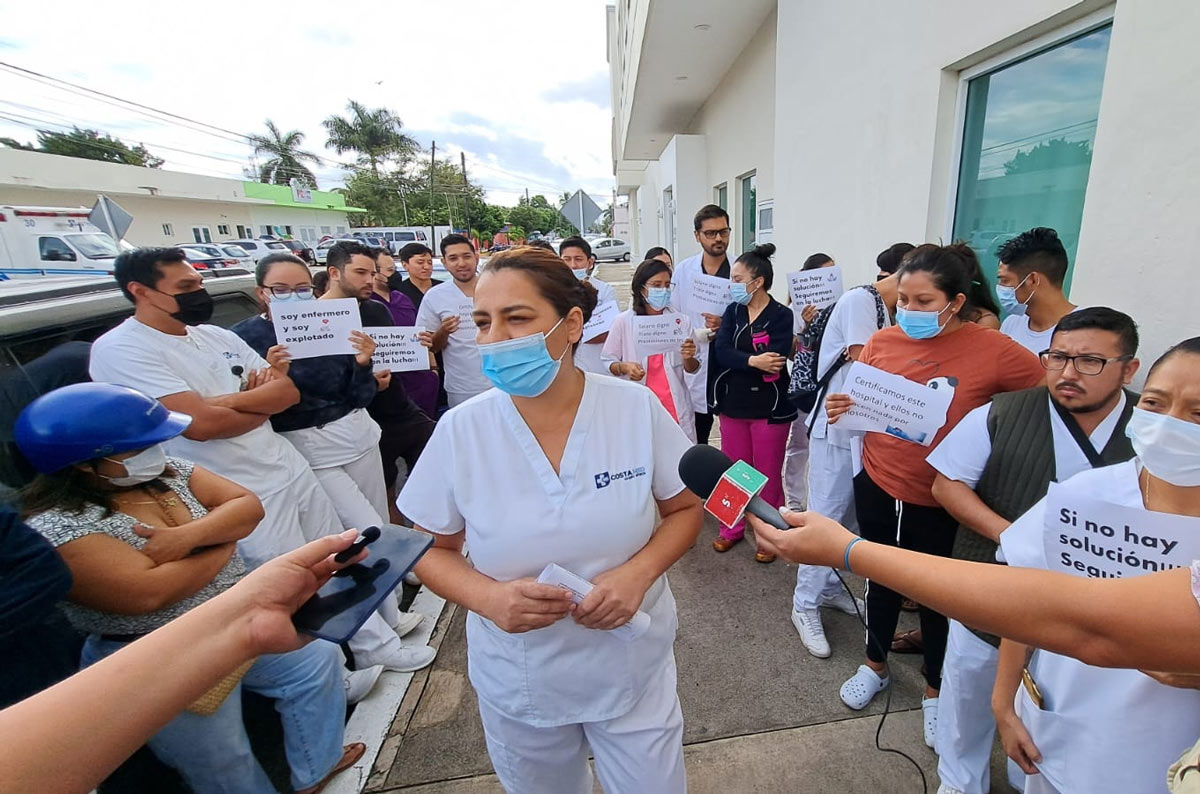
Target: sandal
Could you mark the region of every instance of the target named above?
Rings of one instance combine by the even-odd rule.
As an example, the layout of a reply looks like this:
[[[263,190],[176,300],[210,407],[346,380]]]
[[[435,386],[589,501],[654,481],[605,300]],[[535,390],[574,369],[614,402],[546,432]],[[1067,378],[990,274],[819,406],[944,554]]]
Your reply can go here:
[[[776,555],[772,553],[760,551],[756,551],[755,556],[756,563],[757,562],[766,564],[775,561]]]
[[[901,602],[901,610],[907,612],[917,612],[919,609],[919,604],[912,599],[907,598],[903,598]]]
[[[723,553],[728,551],[742,539],[730,539],[720,536],[712,542],[712,547],[716,552]]]
[[[869,704],[875,695],[890,685],[890,677],[881,677],[866,664],[860,665],[856,673],[842,685],[839,694],[844,704],[855,710],[861,710]]]
[[[916,654],[923,653],[924,647],[922,634],[920,628],[906,631],[899,632],[894,635],[890,650],[895,653],[910,654]]]
[[[336,775],[352,766],[360,760],[366,751],[366,744],[357,742],[345,746],[341,757],[332,770],[319,782],[313,786],[296,792],[296,794],[317,794],[329,784]]]

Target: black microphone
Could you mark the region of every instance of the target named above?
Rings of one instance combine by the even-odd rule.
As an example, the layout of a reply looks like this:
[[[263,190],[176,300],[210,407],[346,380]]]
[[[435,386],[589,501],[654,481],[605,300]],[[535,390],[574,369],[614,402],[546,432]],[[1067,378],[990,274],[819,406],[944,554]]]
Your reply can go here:
[[[679,462],[678,472],[686,487],[703,500],[707,500],[725,473],[734,463],[720,450],[710,446],[697,444],[684,453]],[[792,528],[785,520],[779,511],[766,502],[760,496],[754,495],[746,508],[746,512],[752,514],[772,526],[782,530],[787,530]]]
[[[240,378],[244,370],[240,365],[235,365],[231,367],[231,371],[235,376]]]

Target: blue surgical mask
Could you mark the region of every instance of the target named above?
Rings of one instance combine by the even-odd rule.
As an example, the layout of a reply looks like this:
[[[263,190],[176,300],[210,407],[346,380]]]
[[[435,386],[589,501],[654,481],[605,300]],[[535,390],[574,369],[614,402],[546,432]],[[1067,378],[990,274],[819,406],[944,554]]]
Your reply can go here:
[[[660,311],[666,308],[669,304],[671,296],[671,287],[647,287],[646,303],[653,308]]]
[[[896,324],[911,338],[920,340],[935,337],[940,333],[944,325],[939,323],[939,316],[949,308],[949,303],[940,312],[928,311],[908,310],[904,308],[898,308],[896,314]]]
[[[1153,476],[1177,486],[1188,487],[1200,486],[1200,425],[1163,414],[1156,413],[1135,407],[1126,427],[1126,433],[1137,456],[1143,465]]]
[[[1034,293],[1030,294],[1029,298],[1024,302],[1019,301],[1016,296],[1017,291],[1025,282],[1029,278],[1028,274],[1016,287],[1009,287],[1002,285],[996,285],[996,292],[999,303],[1004,312],[1015,315],[1025,315],[1027,310],[1029,300],[1031,300]]]
[[[569,344],[558,360],[551,358],[546,346],[546,339],[563,323],[561,318],[549,331],[492,343],[478,345],[483,373],[495,387],[511,395],[521,397],[535,397],[545,392],[557,375]]]
[[[758,290],[748,291],[745,283],[731,282],[729,286],[730,296],[731,300],[743,306],[748,305],[753,295]]]
[[[573,269],[573,273],[578,280],[583,280],[587,279],[588,275],[588,269],[584,268],[585,269]]]

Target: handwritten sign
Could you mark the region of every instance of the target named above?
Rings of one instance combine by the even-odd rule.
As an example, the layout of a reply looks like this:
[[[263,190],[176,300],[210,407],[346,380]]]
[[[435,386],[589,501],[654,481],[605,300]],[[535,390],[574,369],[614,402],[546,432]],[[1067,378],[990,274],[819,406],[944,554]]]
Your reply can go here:
[[[361,329],[361,319],[357,300],[350,298],[338,299],[299,301],[282,309],[280,302],[272,305],[272,318],[278,342],[287,346],[292,359],[300,359],[331,355],[356,354],[350,342],[350,332]]]
[[[653,354],[679,351],[681,346],[689,337],[686,323],[681,315],[672,313],[656,316],[634,316],[635,344],[642,358]]]
[[[884,433],[929,447],[938,429],[946,422],[946,415],[953,396],[948,390],[937,390],[860,362],[853,362],[848,371],[845,388],[855,405],[839,419],[836,426],[842,429]]]
[[[608,301],[597,306],[593,311],[591,319],[583,328],[582,341],[586,342],[609,331],[620,311],[619,305],[614,301]]]
[[[364,332],[375,340],[376,348],[372,358],[374,363],[373,369],[377,372],[387,370],[394,372],[421,371],[430,369],[429,350],[420,343],[418,336],[422,328],[385,326],[363,328]]]
[[[838,265],[806,271],[789,272],[788,278],[793,307],[798,312],[807,305],[814,305],[818,310],[833,305],[844,292],[841,268]]]
[[[701,313],[706,313],[721,316],[731,301],[729,294],[729,280],[721,277],[707,275],[702,273],[693,277],[689,309],[698,319]]]
[[[1188,568],[1192,560],[1200,558],[1200,519],[1111,504],[1088,496],[1069,484],[1051,483],[1046,499],[1044,545],[1046,562],[1049,570],[1090,578],[1127,578],[1177,568]]]

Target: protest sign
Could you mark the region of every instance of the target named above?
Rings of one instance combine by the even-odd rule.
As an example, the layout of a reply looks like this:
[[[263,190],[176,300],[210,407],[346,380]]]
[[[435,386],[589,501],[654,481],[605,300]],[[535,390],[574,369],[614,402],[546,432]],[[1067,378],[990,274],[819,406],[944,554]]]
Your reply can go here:
[[[854,402],[853,407],[839,419],[836,426],[842,429],[884,433],[929,447],[938,429],[946,422],[946,414],[953,396],[948,390],[937,390],[860,362],[855,362],[849,367],[844,389]]]
[[[661,353],[679,351],[681,346],[689,337],[682,315],[672,313],[656,316],[634,316],[635,344],[641,357]]]
[[[272,304],[272,318],[278,343],[286,346],[292,359],[312,358],[327,355],[356,354],[350,342],[350,331],[361,330],[361,319],[357,300],[350,298],[339,299],[298,301],[287,304],[277,302]]]
[[[586,342],[609,331],[620,311],[619,305],[614,301],[608,301],[597,306],[593,311],[591,319],[583,328],[582,341]]]
[[[1149,511],[1144,509],[1111,504],[1084,494],[1069,484],[1051,483],[1046,499],[1044,545],[1046,563],[1049,570],[1089,578],[1127,578],[1177,568],[1189,568],[1192,560],[1200,558],[1200,518]]]
[[[418,371],[430,369],[429,350],[420,343],[418,336],[422,329],[411,327],[382,326],[384,327],[367,327],[362,330],[376,341],[376,348],[373,355],[373,370],[377,372],[385,370],[396,372]]]
[[[798,312],[808,305],[814,305],[818,310],[834,304],[844,291],[841,269],[838,265],[806,271],[789,272],[788,279],[793,309]]]
[[[707,275],[702,273],[693,277],[690,307],[695,312],[697,320],[701,314],[706,313],[721,316],[731,301],[729,294],[729,280],[721,277]]]

